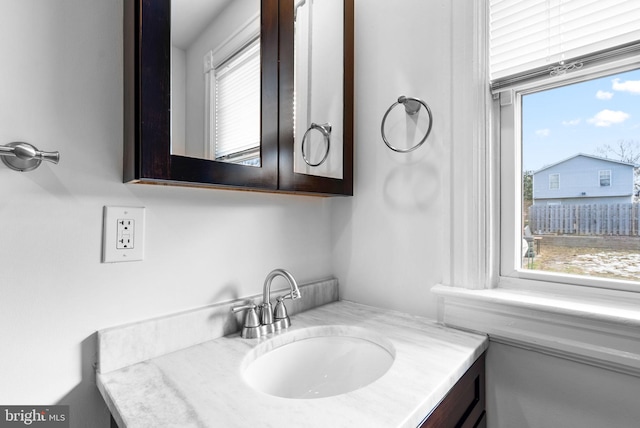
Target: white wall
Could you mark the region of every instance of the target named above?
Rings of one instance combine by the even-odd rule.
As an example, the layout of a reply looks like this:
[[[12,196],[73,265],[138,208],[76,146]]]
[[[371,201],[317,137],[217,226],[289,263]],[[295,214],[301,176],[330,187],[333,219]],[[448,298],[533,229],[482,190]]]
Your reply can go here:
[[[122,0],[3,0],[0,4],[0,144],[24,140],[44,150],[60,150],[60,165],[44,164],[34,172],[18,173],[0,165],[0,338],[0,404],[71,404],[72,428],[108,427],[108,414],[95,385],[92,365],[95,360],[95,330],[260,292],[265,275],[276,266],[289,269],[301,282],[327,277],[332,273],[330,255],[330,199],[297,196],[122,184],[123,119],[122,42]],[[146,252],[144,262],[101,264],[102,205],[146,206]]]
[[[355,61],[355,170],[354,197],[334,200],[332,227],[334,269],[341,282],[342,298],[435,318],[435,302],[428,289],[442,280],[444,259],[447,255],[443,248],[446,231],[443,226],[446,209],[446,197],[441,190],[448,174],[447,163],[451,129],[451,0],[406,0],[401,2],[382,0],[356,0]],[[400,95],[422,98],[432,108],[434,119],[433,129],[426,143],[419,149],[407,154],[394,153],[383,142],[380,130],[382,116]],[[402,117],[403,107],[395,107],[394,112]]]
[[[340,281],[341,298],[436,318],[435,302],[428,290],[437,282],[480,287],[481,261],[477,255],[481,231],[472,227],[479,213],[477,202],[484,194],[472,159],[483,156],[476,125],[485,118],[478,114],[481,101],[476,85],[486,85],[471,74],[476,60],[473,56],[474,30],[473,1],[406,0],[399,2],[380,0],[356,0],[355,197],[333,200],[332,223],[333,266]],[[640,417],[637,401],[640,385],[638,378],[491,342],[487,364],[488,426],[493,428],[606,427],[637,428]],[[380,134],[380,121],[387,108],[401,95],[421,97],[433,108],[434,120],[432,134],[423,147],[408,155],[393,154],[383,143]]]
[[[487,367],[487,404],[488,426],[494,428],[547,428],[551,427],[574,428],[600,428],[605,427],[628,428],[636,428],[640,419],[640,407],[637,400],[640,395],[640,382],[637,378],[542,354],[492,342],[488,350]]]

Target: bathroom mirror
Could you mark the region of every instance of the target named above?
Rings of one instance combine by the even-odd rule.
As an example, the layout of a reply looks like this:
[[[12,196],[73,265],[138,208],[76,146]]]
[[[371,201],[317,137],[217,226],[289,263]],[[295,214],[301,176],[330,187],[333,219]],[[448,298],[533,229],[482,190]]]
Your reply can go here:
[[[353,0],[345,0],[344,16],[337,19],[344,27],[344,69],[342,93],[344,119],[342,158],[342,175],[315,178],[306,171],[294,172],[294,111],[294,0],[125,0],[124,28],[125,116],[124,182],[188,185],[324,194],[351,194],[352,184],[352,132]],[[344,0],[314,0],[342,4]]]
[[[296,0],[294,14],[294,172],[342,179],[343,116],[344,92],[344,50],[343,45],[344,23],[344,5],[342,1],[330,0]]]
[[[260,78],[260,0],[171,0],[171,154],[260,167],[261,163],[260,108],[261,91]]]

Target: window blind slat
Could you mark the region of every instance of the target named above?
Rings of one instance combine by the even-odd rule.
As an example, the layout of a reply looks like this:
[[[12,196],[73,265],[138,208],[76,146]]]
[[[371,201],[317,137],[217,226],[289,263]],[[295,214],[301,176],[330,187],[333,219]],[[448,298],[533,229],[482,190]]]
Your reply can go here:
[[[492,0],[490,3],[490,12],[492,20],[500,21],[502,20],[508,22],[520,20],[524,17],[536,16],[539,12],[546,10],[547,0],[537,0],[521,1],[515,2],[511,0],[498,1]]]
[[[490,0],[490,78],[492,83],[504,80],[513,80],[516,75],[546,66],[552,66],[561,61],[583,56],[635,42],[640,41],[640,0]]]

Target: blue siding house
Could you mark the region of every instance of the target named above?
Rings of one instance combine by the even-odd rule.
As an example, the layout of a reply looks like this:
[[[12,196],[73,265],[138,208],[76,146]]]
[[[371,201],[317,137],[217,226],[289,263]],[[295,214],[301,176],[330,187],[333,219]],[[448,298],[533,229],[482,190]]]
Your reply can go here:
[[[634,181],[634,164],[583,154],[578,154],[569,158],[542,168],[533,173],[533,204],[592,204],[631,203],[633,199]]]

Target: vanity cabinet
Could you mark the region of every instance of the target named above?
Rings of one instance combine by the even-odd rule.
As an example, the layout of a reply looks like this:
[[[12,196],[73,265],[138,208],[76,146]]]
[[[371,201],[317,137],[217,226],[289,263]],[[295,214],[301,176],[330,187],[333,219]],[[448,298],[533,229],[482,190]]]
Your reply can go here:
[[[121,426],[178,427],[197,425],[233,427],[263,426],[269,422],[288,427],[401,427],[411,420],[414,427],[480,427],[484,410],[484,353],[489,345],[487,336],[453,329],[445,329],[431,320],[337,299],[337,280],[308,284],[302,293],[313,308],[295,313],[290,331],[266,341],[243,340],[237,336],[222,336],[229,323],[229,308],[247,298],[204,307],[188,314],[178,313],[160,320],[156,318],[131,325],[98,331],[98,354],[96,383],[108,407]],[[381,378],[353,392],[316,399],[288,399],[270,395],[249,385],[241,374],[246,367],[244,362],[286,342],[321,336],[330,338],[336,334],[371,341],[386,349],[396,349],[393,365]],[[199,334],[184,338],[178,335],[185,322],[193,326]],[[136,346],[122,354],[121,347],[132,343]],[[149,328],[157,329],[156,334],[149,336]],[[410,383],[406,379],[422,379]],[[209,337],[203,343],[203,333]]]
[[[250,0],[221,2],[220,10],[186,41],[176,40],[184,28],[191,29],[196,26],[190,22],[178,28],[180,14],[175,9],[186,4],[177,0],[124,0],[124,183],[182,185],[324,195],[353,195],[353,80],[354,0],[339,2],[341,14],[332,21],[317,22],[308,17],[323,16],[322,5],[336,5],[334,1],[299,2],[292,0]],[[312,130],[315,150],[325,130],[316,126],[327,121],[325,116],[330,116],[333,128],[332,138],[337,144],[332,144],[333,173],[329,174],[315,173],[320,167],[297,167],[304,129]],[[220,87],[226,69],[237,59],[238,69],[250,61],[245,58],[251,43],[254,47],[251,84],[242,83],[224,92]],[[324,35],[342,26],[343,31],[339,40],[342,45],[342,65],[308,55],[301,64],[302,47],[307,46],[309,52],[336,51],[323,45]],[[316,65],[326,63],[341,70],[339,84],[333,84]],[[334,95],[322,105],[339,106],[339,124],[335,114],[317,114],[316,100],[324,100],[328,94]],[[256,88],[247,108],[243,102],[246,87]],[[223,104],[228,106],[225,114],[218,111]],[[318,11],[303,11],[304,7],[316,7]],[[236,148],[221,150],[222,143]],[[251,128],[251,135],[245,137],[245,128]],[[226,123],[236,124],[232,133]],[[229,102],[220,101],[226,92]],[[297,42],[303,32],[305,43]],[[298,110],[305,104],[304,117]],[[313,148],[307,144],[307,153]],[[200,2],[211,5],[217,2]]]
[[[463,377],[458,381],[432,413],[419,426],[419,428],[486,428],[485,397],[485,354],[482,354],[474,364],[467,371]]]

